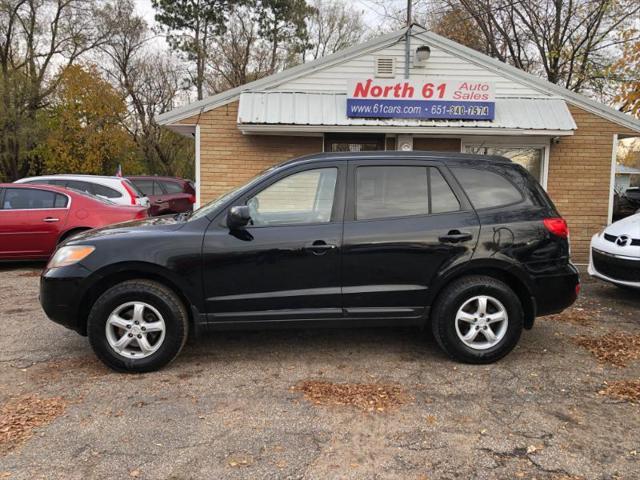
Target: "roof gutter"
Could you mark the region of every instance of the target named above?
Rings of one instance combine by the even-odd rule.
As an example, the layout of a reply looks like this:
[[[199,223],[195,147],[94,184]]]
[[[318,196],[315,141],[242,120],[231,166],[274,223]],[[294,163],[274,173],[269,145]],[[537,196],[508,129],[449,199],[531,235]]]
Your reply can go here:
[[[238,124],[238,128],[243,134],[288,135],[304,135],[315,136],[320,133],[342,132],[359,133],[408,133],[422,135],[440,135],[455,136],[480,135],[484,136],[503,135],[542,136],[548,137],[569,136],[574,134],[573,130],[518,129],[514,128],[470,127],[435,127],[413,126],[391,126],[387,125],[373,126],[333,125],[301,125],[279,124]]]

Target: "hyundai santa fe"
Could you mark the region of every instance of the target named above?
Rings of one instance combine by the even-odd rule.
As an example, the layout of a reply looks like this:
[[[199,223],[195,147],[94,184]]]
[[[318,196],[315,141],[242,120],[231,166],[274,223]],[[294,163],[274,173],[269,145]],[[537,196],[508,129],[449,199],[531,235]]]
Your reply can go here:
[[[174,359],[183,347],[188,335],[206,330],[322,326],[335,327],[412,326],[431,330],[440,347],[455,360],[472,363],[490,363],[503,357],[515,347],[523,330],[532,328],[535,317],[560,312],[575,301],[580,287],[577,269],[571,264],[567,226],[543,189],[524,168],[502,157],[420,152],[314,154],[275,166],[241,187],[189,214],[159,217],[97,229],[72,238],[59,247],[41,276],[40,301],[49,318],[86,336],[99,359],[115,370],[142,372],[158,369]]]

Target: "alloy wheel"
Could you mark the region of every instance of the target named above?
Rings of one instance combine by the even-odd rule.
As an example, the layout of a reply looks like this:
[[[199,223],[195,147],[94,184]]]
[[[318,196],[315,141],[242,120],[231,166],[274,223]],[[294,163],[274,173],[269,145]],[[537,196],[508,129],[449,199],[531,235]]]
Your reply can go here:
[[[503,304],[495,298],[487,295],[479,295],[466,300],[456,313],[455,322],[455,326],[456,332],[460,340],[467,346],[476,350],[485,350],[495,346],[503,339],[506,334],[508,327],[508,316],[507,311]]]
[[[145,358],[156,352],[160,347],[165,339],[166,329],[165,321],[157,309],[144,302],[135,301],[125,303],[117,307],[109,316],[106,323],[106,336],[108,343],[115,353],[127,358]]]

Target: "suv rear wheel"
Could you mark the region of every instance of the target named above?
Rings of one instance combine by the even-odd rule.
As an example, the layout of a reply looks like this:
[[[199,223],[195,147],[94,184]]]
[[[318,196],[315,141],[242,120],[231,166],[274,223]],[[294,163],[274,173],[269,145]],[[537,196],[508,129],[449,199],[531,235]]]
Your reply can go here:
[[[468,363],[482,364],[496,361],[508,354],[516,346],[523,328],[523,310],[519,297],[504,283],[491,277],[473,275],[456,280],[441,293],[432,312],[431,323],[433,334],[440,347],[452,358]]]
[[[109,289],[101,295],[92,307],[88,319],[87,331],[90,343],[97,356],[108,366],[118,371],[145,372],[156,370],[166,365],[178,355],[187,338],[188,324],[187,313],[183,304],[173,291],[156,282],[145,280],[133,280],[121,283]]]

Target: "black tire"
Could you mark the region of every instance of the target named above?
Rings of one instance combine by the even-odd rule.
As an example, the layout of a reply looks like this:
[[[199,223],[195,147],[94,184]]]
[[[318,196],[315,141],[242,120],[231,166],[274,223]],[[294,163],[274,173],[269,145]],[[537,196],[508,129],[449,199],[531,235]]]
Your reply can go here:
[[[186,342],[188,334],[188,316],[185,306],[173,291],[161,284],[150,280],[130,280],[111,287],[100,296],[93,305],[89,314],[87,328],[88,337],[92,348],[99,359],[109,367],[117,371],[143,373],[157,370],[163,367],[173,360],[180,352]],[[127,358],[118,353],[109,345],[106,332],[106,322],[112,312],[121,305],[134,301],[143,302],[155,308],[163,317],[165,324],[165,337],[158,349],[148,357],[140,358]]]
[[[431,314],[431,326],[434,337],[444,352],[454,359],[465,363],[478,364],[492,363],[506,356],[516,345],[523,330],[524,320],[523,308],[517,295],[503,282],[488,276],[474,275],[457,279],[445,288],[438,297]],[[507,328],[503,338],[496,345],[484,350],[478,350],[467,345],[458,337],[455,324],[457,312],[463,306],[465,302],[478,295],[486,295],[497,299],[504,307],[508,316]]]

